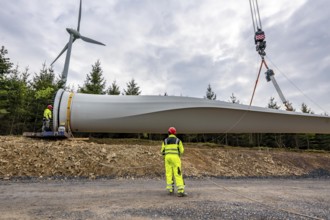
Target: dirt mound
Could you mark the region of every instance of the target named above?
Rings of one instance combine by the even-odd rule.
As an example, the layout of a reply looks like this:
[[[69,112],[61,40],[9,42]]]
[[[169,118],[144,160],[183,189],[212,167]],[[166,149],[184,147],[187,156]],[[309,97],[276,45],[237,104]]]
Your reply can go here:
[[[156,141],[103,139],[92,139],[87,141],[79,140],[68,140],[54,141],[8,136],[0,136],[0,178],[7,179],[14,177],[86,177],[90,178],[103,177],[148,177],[152,178],[164,176],[163,158],[160,153],[161,143]],[[184,175],[193,177],[210,176],[236,177],[261,176],[305,176],[311,173],[315,176],[320,173],[327,176],[330,172],[330,152],[293,152],[284,150],[232,148],[210,144],[189,144],[185,143],[185,153],[182,157]]]

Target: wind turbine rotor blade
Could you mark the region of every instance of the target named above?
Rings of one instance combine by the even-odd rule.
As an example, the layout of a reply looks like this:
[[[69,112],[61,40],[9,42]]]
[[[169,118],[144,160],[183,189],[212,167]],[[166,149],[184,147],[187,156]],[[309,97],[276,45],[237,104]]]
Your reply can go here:
[[[78,23],[77,30],[79,33],[80,27],[81,16],[82,4],[82,0],[80,0],[80,6],[79,10]]]
[[[69,41],[60,53],[56,58],[51,64],[52,65],[56,62],[59,57],[68,49]],[[76,39],[75,37],[72,42],[73,43]]]
[[[97,44],[105,46],[106,45],[102,43],[89,38],[82,36],[79,37],[84,41],[91,43]]]
[[[66,45],[60,53],[56,58],[51,64],[52,65],[56,62],[59,57],[68,49],[68,45],[69,43],[66,44]]]

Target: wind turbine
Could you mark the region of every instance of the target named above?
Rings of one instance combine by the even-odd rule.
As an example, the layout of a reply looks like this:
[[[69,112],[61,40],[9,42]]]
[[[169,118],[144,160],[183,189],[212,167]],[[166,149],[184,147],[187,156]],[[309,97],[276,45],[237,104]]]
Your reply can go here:
[[[82,4],[82,0],[80,0],[79,15],[78,19],[78,23],[77,30],[76,30],[72,28],[66,28],[67,32],[70,34],[69,41],[65,46],[58,56],[56,58],[51,64],[51,66],[55,63],[60,56],[66,51],[67,51],[66,56],[64,68],[62,74],[62,81],[64,82],[64,86],[65,85],[67,78],[70,60],[72,45],[77,39],[81,39],[86,42],[97,44],[105,46],[106,45],[102,43],[92,39],[86,37],[81,35],[79,31],[80,31],[81,14]]]
[[[53,116],[53,130],[57,131],[59,127],[65,124],[66,131],[79,132],[95,132],[99,133],[103,132],[107,133],[111,132],[120,133],[163,133],[171,126],[175,126],[182,133],[299,133],[317,133],[330,134],[330,117],[326,116],[298,113],[258,107],[247,105],[229,103],[221,101],[216,101],[197,98],[166,96],[119,96],[87,94],[68,92],[62,89],[57,91],[54,102]],[[72,44],[75,40],[80,38],[86,42],[104,45],[104,44],[80,35],[79,31],[81,15],[81,0],[80,4],[78,24],[77,30],[66,28],[70,35],[70,40],[53,63],[67,50],[67,55],[62,77],[66,82]]]

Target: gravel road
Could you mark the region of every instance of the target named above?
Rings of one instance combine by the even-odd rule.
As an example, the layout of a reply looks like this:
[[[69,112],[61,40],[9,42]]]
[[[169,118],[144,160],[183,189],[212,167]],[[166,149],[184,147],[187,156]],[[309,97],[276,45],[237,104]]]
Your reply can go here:
[[[164,189],[165,185],[164,180],[158,179],[99,179],[95,180],[81,179],[72,179],[66,180],[56,179],[40,180],[36,179],[0,181],[0,219],[113,219],[117,220],[128,219],[138,220],[151,219],[330,219],[330,178],[317,179],[313,178],[291,179],[259,179],[255,178],[231,179],[220,179],[214,178],[192,179],[186,178],[186,187],[187,197],[180,198],[176,196],[167,195]]]

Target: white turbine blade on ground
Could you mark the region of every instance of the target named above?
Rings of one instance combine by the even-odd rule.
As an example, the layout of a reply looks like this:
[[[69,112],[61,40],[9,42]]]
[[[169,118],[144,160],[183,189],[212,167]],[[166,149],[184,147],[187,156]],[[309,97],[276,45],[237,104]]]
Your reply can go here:
[[[68,46],[69,43],[66,44],[66,45],[60,53],[56,58],[51,64],[52,65],[56,62],[59,57],[67,50]]]
[[[79,10],[78,23],[77,30],[79,33],[80,27],[81,16],[82,4],[82,0],[80,0],[80,6]]]
[[[313,133],[330,134],[330,117],[326,116],[284,111],[272,109],[219,101],[208,100],[201,98],[197,98],[166,96],[132,96],[100,95],[77,93],[70,93],[62,89],[57,92],[54,103],[53,116],[54,114],[53,123],[55,131],[62,122],[66,123],[66,129],[74,132],[117,133],[163,133],[167,131],[168,127],[175,126],[182,133],[190,134],[205,133]]]
[[[97,44],[105,46],[106,45],[102,43],[89,38],[82,36],[79,37],[84,41],[91,43]]]

